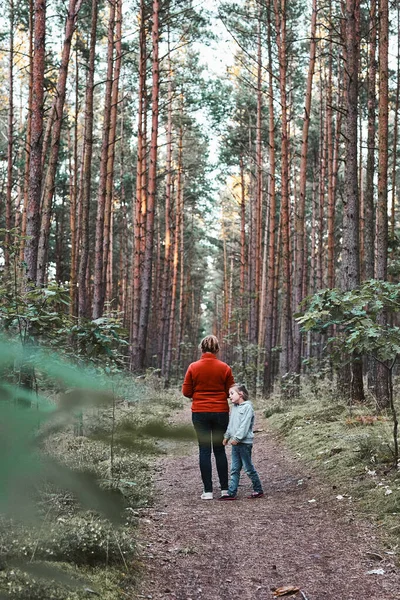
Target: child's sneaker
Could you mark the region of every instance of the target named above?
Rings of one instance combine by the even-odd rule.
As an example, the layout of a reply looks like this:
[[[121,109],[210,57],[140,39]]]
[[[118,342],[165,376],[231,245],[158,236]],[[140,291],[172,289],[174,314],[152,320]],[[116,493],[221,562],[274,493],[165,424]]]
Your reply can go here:
[[[212,500],[213,498],[213,492],[203,492],[201,495],[201,499],[204,500]]]
[[[254,499],[259,498],[264,496],[264,494],[261,490],[261,492],[257,492],[253,491],[250,495],[247,496],[248,499]]]
[[[222,495],[217,499],[220,501],[229,501],[236,500],[236,496],[232,496],[227,493],[226,495]]]
[[[221,496],[225,496],[229,495],[228,490],[221,490]]]

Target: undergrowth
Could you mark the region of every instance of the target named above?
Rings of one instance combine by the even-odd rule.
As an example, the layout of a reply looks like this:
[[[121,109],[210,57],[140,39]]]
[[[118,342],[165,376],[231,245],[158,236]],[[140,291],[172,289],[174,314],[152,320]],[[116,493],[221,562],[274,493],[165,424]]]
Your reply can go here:
[[[264,411],[270,425],[281,434],[296,456],[316,468],[331,484],[338,501],[351,503],[359,513],[378,524],[388,548],[397,553],[398,544],[400,505],[400,473],[393,468],[393,425],[390,414],[376,414],[375,404],[371,398],[364,405],[350,406],[336,397],[333,383],[327,380],[318,382],[318,387],[307,382],[303,386],[299,398],[287,400],[282,394],[277,394],[267,402]]]
[[[44,453],[70,469],[93,474],[103,489],[110,489],[124,509],[120,525],[112,524],[94,510],[82,507],[73,494],[50,484],[43,485],[38,489],[37,508],[38,514],[37,525],[4,518],[0,522],[0,596],[4,593],[16,600],[56,599],[61,600],[77,600],[97,595],[104,600],[115,600],[124,596],[135,580],[136,530],[141,509],[152,503],[151,465],[154,455],[164,452],[163,444],[154,437],[147,437],[136,432],[151,422],[163,423],[177,407],[183,405],[180,396],[169,391],[167,397],[164,391],[147,381],[136,384],[133,380],[121,379],[115,387],[115,406],[85,409],[78,418],[81,435],[77,435],[77,422],[72,422],[70,426],[46,438],[43,449]],[[49,576],[39,577],[44,564],[51,570],[56,566],[58,571],[54,582]],[[129,439],[125,439],[131,423],[133,432]],[[62,580],[60,573],[65,573],[66,582]],[[34,569],[29,573],[29,564]]]

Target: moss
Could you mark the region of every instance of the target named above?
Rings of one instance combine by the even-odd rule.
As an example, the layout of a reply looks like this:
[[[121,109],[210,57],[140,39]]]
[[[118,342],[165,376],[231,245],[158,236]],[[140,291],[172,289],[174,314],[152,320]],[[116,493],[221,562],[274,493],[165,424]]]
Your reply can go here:
[[[265,407],[265,414],[270,425],[282,435],[289,446],[303,460],[315,468],[338,490],[338,494],[347,493],[360,513],[379,523],[385,539],[389,546],[396,544],[400,529],[393,521],[394,516],[400,514],[400,474],[392,468],[393,457],[392,448],[392,423],[386,418],[377,418],[367,406],[356,406],[350,411],[346,405],[321,396],[317,399],[311,395],[306,395],[286,408],[286,412],[270,411],[269,406]],[[271,401],[276,404],[276,398]]]

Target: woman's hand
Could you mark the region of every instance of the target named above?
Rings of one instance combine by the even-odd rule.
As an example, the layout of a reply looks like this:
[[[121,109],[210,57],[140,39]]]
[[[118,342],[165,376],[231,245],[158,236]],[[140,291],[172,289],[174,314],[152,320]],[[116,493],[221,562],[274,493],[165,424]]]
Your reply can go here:
[[[223,444],[225,447],[228,443],[228,439],[226,439],[224,438],[222,444],[223,442]]]
[[[232,439],[231,444],[235,446],[239,444],[239,442],[235,440],[233,440]]]

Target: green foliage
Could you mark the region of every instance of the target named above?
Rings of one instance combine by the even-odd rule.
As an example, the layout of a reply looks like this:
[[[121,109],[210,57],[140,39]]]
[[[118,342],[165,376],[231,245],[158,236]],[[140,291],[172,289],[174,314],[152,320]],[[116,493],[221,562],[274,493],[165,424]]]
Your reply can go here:
[[[16,280],[11,285],[9,281],[0,284],[0,330],[3,329],[9,337],[20,340],[23,344],[38,345],[47,348],[56,348],[58,353],[64,354],[71,361],[88,364],[101,369],[108,373],[121,369],[125,366],[126,358],[122,350],[128,345],[126,329],[124,330],[118,317],[112,315],[93,320],[76,318],[69,314],[69,290],[52,281],[46,288],[33,287],[21,288]]]
[[[350,354],[369,354],[384,362],[395,360],[400,351],[400,329],[387,323],[381,323],[380,317],[383,313],[396,312],[400,311],[400,290],[398,285],[386,281],[370,280],[354,290],[344,291],[337,289],[326,289],[305,300],[308,307],[305,313],[297,316],[297,320],[302,326],[304,331],[318,331],[322,333],[328,332],[333,326],[337,326],[337,335],[328,339],[329,344],[340,338],[341,349]]]

